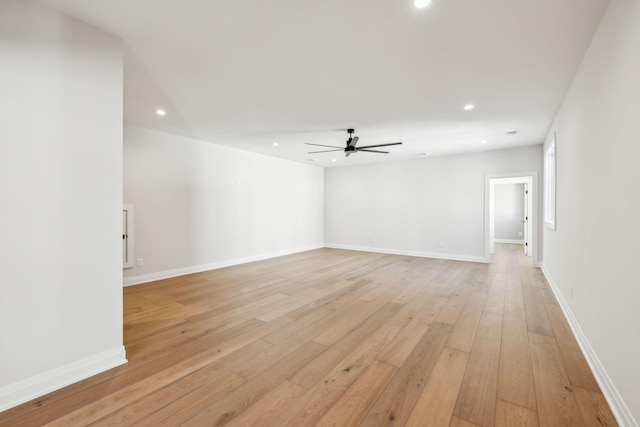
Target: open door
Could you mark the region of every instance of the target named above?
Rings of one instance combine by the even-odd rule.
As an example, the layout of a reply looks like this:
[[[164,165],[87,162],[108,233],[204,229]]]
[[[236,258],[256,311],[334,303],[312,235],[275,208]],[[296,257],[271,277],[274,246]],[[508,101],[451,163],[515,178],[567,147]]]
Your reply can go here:
[[[524,211],[525,215],[523,223],[524,223],[524,251],[525,255],[531,257],[533,249],[532,241],[533,235],[533,196],[531,187],[533,183],[528,182],[524,184]]]
[[[524,243],[523,248],[524,246],[524,254],[529,256],[529,235],[528,231],[529,215],[528,205],[529,205],[528,195],[529,191],[527,182],[524,185],[523,200],[524,198],[524,217],[523,221],[524,227],[523,226]]]
[[[123,245],[122,249],[123,261],[123,268],[129,268],[134,267],[133,260],[134,256],[133,251],[134,247],[133,242],[133,205],[129,204],[124,204],[122,214],[123,227],[122,232],[122,239]]]

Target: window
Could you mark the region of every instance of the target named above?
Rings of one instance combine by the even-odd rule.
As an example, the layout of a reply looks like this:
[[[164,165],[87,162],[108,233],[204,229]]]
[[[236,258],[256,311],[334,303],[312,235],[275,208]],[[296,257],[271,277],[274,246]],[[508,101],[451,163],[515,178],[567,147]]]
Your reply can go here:
[[[545,151],[544,158],[544,223],[546,227],[555,230],[555,222],[556,212],[555,208],[556,196],[556,170],[555,143],[556,139],[555,134],[553,139]]]

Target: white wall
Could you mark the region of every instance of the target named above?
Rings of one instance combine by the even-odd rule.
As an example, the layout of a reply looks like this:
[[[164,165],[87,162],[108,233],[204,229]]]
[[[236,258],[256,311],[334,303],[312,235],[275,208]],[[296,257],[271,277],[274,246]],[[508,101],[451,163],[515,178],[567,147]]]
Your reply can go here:
[[[495,239],[523,241],[524,229],[524,184],[499,184],[495,186],[494,204],[494,235]]]
[[[541,171],[541,144],[517,149],[490,151],[469,154],[424,158],[406,161],[326,169],[325,174],[326,201],[325,206],[325,240],[328,246],[374,250],[458,259],[484,261],[485,207],[485,175]]]
[[[122,310],[120,225],[122,196],[122,46],[119,40],[31,1],[5,0],[0,3],[0,146],[0,271],[0,410],[126,361],[122,344]]]
[[[270,157],[164,133],[127,125],[125,129],[124,172],[124,201],[135,206],[135,258],[144,258],[144,266],[125,270],[125,284],[137,283],[165,277],[320,247],[324,244],[324,172],[322,168]]]
[[[640,284],[637,265],[640,258],[640,228],[638,220],[640,209],[640,167],[640,103],[640,3],[636,0],[612,0],[563,104],[554,121],[547,139],[548,143],[556,131],[557,187],[556,231],[544,229],[543,268],[558,290],[600,377],[601,382],[623,424],[635,425],[640,418],[640,308]],[[573,299],[568,286],[574,286]]]

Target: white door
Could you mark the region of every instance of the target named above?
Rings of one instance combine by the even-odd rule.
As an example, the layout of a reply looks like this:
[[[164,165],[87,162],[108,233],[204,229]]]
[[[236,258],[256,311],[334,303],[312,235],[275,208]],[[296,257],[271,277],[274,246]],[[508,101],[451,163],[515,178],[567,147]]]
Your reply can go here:
[[[133,221],[133,205],[129,204],[123,204],[123,214],[122,221],[123,219],[122,239],[123,245],[122,249],[123,257],[123,268],[129,268],[134,267],[133,260],[134,256]]]
[[[127,227],[128,223],[127,214],[127,210],[123,209],[122,214],[123,212],[123,223],[122,238],[123,246],[122,250],[123,256],[123,265],[127,265],[128,261],[129,261],[128,250],[128,241],[127,243],[128,236],[128,232]]]
[[[528,206],[529,202],[528,197],[528,184],[525,182],[524,187],[523,195],[524,203],[523,216],[524,214],[523,224],[524,246],[523,244],[525,256],[529,254],[529,243],[528,245],[529,237],[529,211]]]

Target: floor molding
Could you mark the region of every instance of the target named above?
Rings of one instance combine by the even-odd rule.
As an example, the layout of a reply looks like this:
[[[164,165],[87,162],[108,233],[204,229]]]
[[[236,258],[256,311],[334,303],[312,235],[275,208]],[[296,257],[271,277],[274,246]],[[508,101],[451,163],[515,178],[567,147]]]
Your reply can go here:
[[[247,263],[269,259],[322,248],[325,245],[313,245],[309,246],[282,251],[228,260],[213,263],[174,269],[140,275],[125,277],[123,280],[123,286],[126,287],[185,275],[223,268]]]
[[[46,394],[118,366],[127,363],[125,348],[121,346],[43,373],[0,388],[0,412],[19,405]]]
[[[510,239],[497,239],[497,238],[493,240],[496,243],[516,244],[524,245],[524,240]]]
[[[430,252],[412,251],[397,249],[383,248],[360,246],[336,244],[325,244],[325,247],[329,248],[350,250],[379,253],[410,256],[426,258],[442,259],[447,260],[487,263],[490,262],[485,257],[475,256],[453,254]]]
[[[613,383],[582,330],[569,305],[561,292],[558,285],[544,264],[542,264],[541,269],[544,275],[556,297],[562,310],[591,369],[616,419],[621,426],[638,427],[638,424]]]

